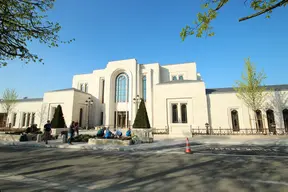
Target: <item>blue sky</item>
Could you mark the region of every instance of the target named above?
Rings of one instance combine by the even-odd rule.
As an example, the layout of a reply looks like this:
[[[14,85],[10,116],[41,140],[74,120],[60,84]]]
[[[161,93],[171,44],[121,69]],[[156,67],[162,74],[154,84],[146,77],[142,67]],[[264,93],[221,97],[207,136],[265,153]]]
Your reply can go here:
[[[73,75],[78,74],[89,73],[96,69],[103,69],[109,61],[136,58],[140,64],[158,62],[162,65],[187,62],[196,62],[198,72],[200,72],[208,88],[229,87],[240,77],[244,67],[244,59],[250,57],[259,70],[263,68],[268,77],[265,84],[288,84],[287,78],[288,64],[288,40],[287,36],[288,26],[285,22],[288,18],[288,8],[279,8],[274,11],[271,19],[267,19],[263,16],[239,23],[238,18],[251,13],[250,9],[244,6],[243,1],[232,1],[219,13],[219,17],[213,24],[216,35],[210,39],[190,37],[182,43],[179,34],[182,27],[193,22],[198,11],[201,11],[200,0],[183,0],[179,1],[173,0],[168,1],[160,0],[124,0],[120,1],[110,0],[87,0],[83,1],[77,0],[57,0],[54,9],[49,12],[50,20],[57,21],[63,26],[60,35],[64,41],[75,37],[76,41],[69,45],[62,45],[58,48],[50,49],[44,45],[32,44],[31,49],[45,59],[45,65],[33,63],[26,65],[18,61],[9,62],[8,66],[0,69],[0,94],[6,88],[15,88],[21,97],[42,97],[45,91],[67,88],[71,87]]]

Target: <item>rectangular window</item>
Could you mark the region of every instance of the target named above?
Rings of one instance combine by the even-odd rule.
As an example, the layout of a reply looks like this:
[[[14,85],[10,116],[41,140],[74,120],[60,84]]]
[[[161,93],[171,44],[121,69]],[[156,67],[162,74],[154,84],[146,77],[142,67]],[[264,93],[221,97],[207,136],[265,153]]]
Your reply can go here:
[[[183,123],[187,123],[187,104],[181,104],[181,122]]]
[[[104,96],[105,84],[105,80],[103,78],[102,83],[102,103],[104,103]]]
[[[104,114],[105,113],[101,112],[101,117],[100,122],[101,120],[100,124],[103,125],[104,121]]]
[[[14,113],[13,116],[13,124],[12,125],[13,127],[16,126],[17,113]]]
[[[173,81],[177,80],[177,76],[172,76],[172,81]]]
[[[144,101],[146,101],[146,76],[143,76],[142,83],[142,92]]]
[[[178,123],[178,105],[176,104],[172,104],[172,123]]]
[[[80,89],[82,92],[83,90],[83,84],[81,82],[79,90]]]
[[[27,116],[26,126],[28,127],[30,125],[29,122],[30,124],[30,119],[31,115],[32,114],[28,113]]]
[[[88,83],[85,83],[85,88],[84,92],[88,93]]]
[[[26,117],[26,113],[23,113],[22,120],[22,127],[26,126],[25,125]]]
[[[35,124],[35,113],[32,113],[31,125]]]
[[[183,75],[179,75],[178,79],[180,80],[184,80],[184,79]]]

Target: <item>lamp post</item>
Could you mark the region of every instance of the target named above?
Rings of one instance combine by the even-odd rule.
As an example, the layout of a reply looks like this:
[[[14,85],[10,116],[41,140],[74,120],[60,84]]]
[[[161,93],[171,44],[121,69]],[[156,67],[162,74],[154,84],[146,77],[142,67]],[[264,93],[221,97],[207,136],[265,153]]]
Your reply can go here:
[[[90,110],[89,109],[91,108],[89,107],[93,105],[93,99],[92,101],[91,97],[89,97],[88,100],[85,101],[86,107],[87,105],[87,122],[86,129],[88,129],[89,125],[89,114]]]

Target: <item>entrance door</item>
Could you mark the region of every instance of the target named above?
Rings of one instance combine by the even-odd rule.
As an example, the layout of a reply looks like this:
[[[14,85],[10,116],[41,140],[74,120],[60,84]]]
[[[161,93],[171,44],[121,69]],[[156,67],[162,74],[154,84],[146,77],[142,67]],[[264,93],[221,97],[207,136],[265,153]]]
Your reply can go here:
[[[126,126],[126,120],[127,122],[126,117],[126,111],[118,111],[117,122],[117,127],[125,128]]]

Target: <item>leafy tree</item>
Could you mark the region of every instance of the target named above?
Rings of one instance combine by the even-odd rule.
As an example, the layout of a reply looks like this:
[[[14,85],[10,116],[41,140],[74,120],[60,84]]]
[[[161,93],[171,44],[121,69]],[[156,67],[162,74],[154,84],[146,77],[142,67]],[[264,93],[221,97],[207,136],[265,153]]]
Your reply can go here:
[[[58,105],[56,109],[52,120],[51,123],[52,128],[65,128],[66,126],[66,125],[63,114],[61,105]]]
[[[16,91],[14,90],[16,89],[10,89],[8,88],[4,90],[2,97],[1,103],[4,110],[7,116],[8,118],[15,105],[17,101],[18,95]],[[9,120],[7,117],[7,122],[8,124]]]
[[[258,72],[256,71],[256,67],[251,63],[249,58],[245,60],[245,71],[242,75],[242,80],[240,80],[236,81],[236,86],[234,86],[234,90],[238,93],[236,94],[239,99],[240,99],[253,111],[255,120],[256,120],[256,127],[259,127],[258,122],[257,116],[256,115],[256,111],[263,108],[263,106],[267,97],[270,92],[264,84],[263,86],[263,80],[265,80],[266,76],[264,72]],[[250,120],[251,122],[251,117]]]
[[[194,21],[194,27],[192,27],[188,25],[182,29],[180,35],[183,41],[188,36],[195,35],[196,33],[196,37],[202,37],[203,33],[204,32],[205,32],[207,36],[214,36],[215,34],[212,30],[211,22],[215,19],[216,19],[219,12],[228,2],[232,1],[233,0],[204,0],[203,7],[205,9],[204,13],[200,13],[200,11],[197,15],[197,20]],[[250,4],[250,8],[257,12],[253,14],[239,19],[239,22],[254,18],[263,14],[266,14],[266,18],[270,18],[270,14],[271,14],[273,9],[283,6],[285,7],[288,4],[288,0],[249,0],[251,1],[246,0],[242,0],[245,5],[249,3]]]
[[[136,115],[136,117],[134,121],[133,128],[151,128],[149,121],[149,120],[146,109],[144,100],[142,98],[140,104],[140,105]]]
[[[7,60],[19,59],[25,62],[27,65],[30,61],[43,63],[43,59],[39,58],[36,54],[30,52],[27,42],[32,42],[33,40],[37,40],[41,43],[46,44],[50,47],[58,47],[59,43],[69,43],[73,40],[71,40],[64,42],[59,39],[58,33],[62,27],[58,23],[54,23],[48,20],[47,19],[47,15],[44,13],[53,8],[55,0],[0,0],[0,66],[7,66]]]

